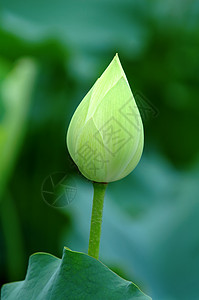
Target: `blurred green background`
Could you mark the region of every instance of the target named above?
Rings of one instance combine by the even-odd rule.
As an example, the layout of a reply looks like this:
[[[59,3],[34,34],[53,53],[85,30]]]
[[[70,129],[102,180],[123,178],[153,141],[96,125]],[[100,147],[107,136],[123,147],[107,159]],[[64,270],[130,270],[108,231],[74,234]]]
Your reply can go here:
[[[112,59],[117,51],[143,117],[145,132],[145,147],[142,159],[135,171],[123,180],[110,184],[106,195],[100,255],[101,260],[123,277],[136,283],[155,300],[195,300],[199,298],[199,125],[199,1],[192,0],[176,1],[117,0],[29,1],[3,0],[1,4],[0,13],[0,278],[1,284],[17,280],[22,280],[25,276],[29,255],[38,251],[45,251],[61,257],[64,244],[74,250],[87,252],[92,197],[92,185],[80,176],[71,161],[65,145],[65,135],[72,114],[83,97]],[[56,172],[74,174],[76,197],[68,206],[58,209],[46,204],[42,197],[42,185],[47,175]]]

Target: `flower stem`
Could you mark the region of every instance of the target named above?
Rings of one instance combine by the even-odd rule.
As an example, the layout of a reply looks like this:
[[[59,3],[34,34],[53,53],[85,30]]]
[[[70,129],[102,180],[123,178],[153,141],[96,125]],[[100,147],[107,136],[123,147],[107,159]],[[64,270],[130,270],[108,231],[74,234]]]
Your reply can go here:
[[[103,207],[105,192],[107,185],[107,183],[101,183],[93,182],[94,191],[93,202],[92,213],[90,231],[89,245],[88,252],[89,255],[97,259],[98,259],[99,255],[100,238],[101,234],[101,228],[103,211]]]

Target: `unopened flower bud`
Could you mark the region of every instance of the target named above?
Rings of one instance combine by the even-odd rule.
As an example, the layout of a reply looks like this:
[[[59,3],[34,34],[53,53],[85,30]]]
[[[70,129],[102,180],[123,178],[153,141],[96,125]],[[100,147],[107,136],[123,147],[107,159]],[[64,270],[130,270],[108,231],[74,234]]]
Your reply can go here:
[[[81,173],[90,180],[98,182],[110,182],[118,180],[126,176],[135,168],[139,161],[142,154],[144,138],[142,121],[127,79],[117,54],[101,76],[95,83],[79,105],[76,110],[71,120],[67,134],[67,144],[70,155],[78,167]]]

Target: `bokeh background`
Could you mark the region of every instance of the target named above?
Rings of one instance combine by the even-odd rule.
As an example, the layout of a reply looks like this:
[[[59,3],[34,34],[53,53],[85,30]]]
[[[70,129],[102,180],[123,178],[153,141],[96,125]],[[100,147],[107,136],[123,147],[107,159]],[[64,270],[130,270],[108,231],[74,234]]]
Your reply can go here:
[[[110,184],[106,193],[100,259],[106,264],[123,277],[136,283],[155,300],[199,300],[199,119],[199,1],[193,0],[160,1],[132,0],[73,0],[41,1],[5,0],[1,2],[0,15],[0,279],[1,283],[24,279],[29,257],[32,253],[40,251],[49,252],[61,258],[63,246],[79,251],[87,252],[92,196],[92,184],[82,178],[71,161],[65,143],[65,135],[71,117],[80,101],[112,59],[117,51],[142,114],[145,130],[145,148],[141,161],[133,173],[121,181]],[[42,185],[46,177],[54,172],[70,174],[75,181],[76,195],[71,203],[63,208],[56,208],[52,205],[47,205],[42,197]]]

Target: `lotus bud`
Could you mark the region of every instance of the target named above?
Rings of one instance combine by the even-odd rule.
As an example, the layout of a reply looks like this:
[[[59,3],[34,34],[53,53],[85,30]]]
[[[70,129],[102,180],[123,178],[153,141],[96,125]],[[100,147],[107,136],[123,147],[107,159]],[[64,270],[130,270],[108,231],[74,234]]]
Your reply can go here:
[[[141,157],[143,149],[144,138],[142,121],[127,79],[120,62],[117,53],[108,67],[83,99],[77,108],[70,122],[67,134],[67,144],[70,155],[83,175],[90,180],[97,182],[112,182],[121,179],[129,174],[137,165]]]

